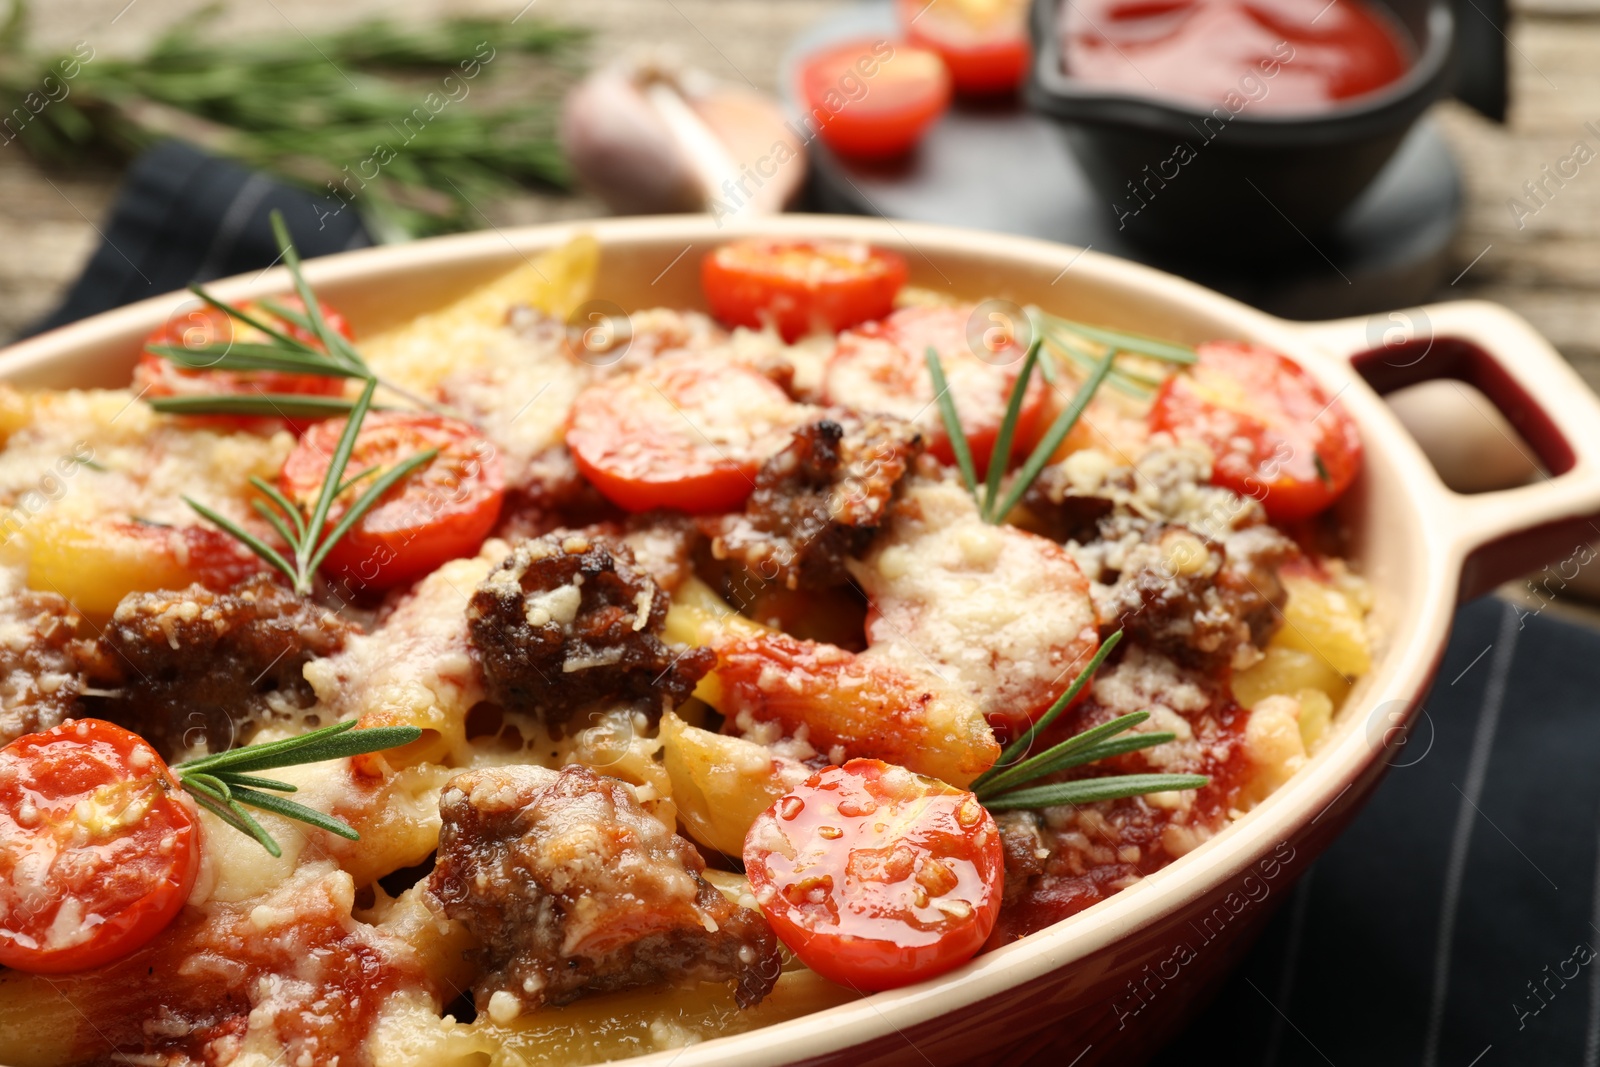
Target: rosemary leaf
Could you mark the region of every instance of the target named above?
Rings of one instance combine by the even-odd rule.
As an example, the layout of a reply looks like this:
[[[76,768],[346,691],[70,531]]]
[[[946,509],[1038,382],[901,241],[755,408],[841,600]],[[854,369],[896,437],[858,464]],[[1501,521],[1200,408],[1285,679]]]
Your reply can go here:
[[[1096,671],[1122,638],[1123,631],[1119,629],[1103,641],[1087,665],[1080,671],[1071,684],[1041,717],[1014,741],[1005,747],[993,767],[977,778],[970,788],[976,791],[1008,769],[1016,760],[1026,755],[1034,739],[1049,726],[1089,683]]]
[[[1166,362],[1181,364],[1193,364],[1197,359],[1195,351],[1191,348],[1143,335],[1085,324],[1061,317],[1040,312],[1041,316],[1052,325],[1057,325],[1078,335],[1115,349],[1136,353]]]
[[[1031,809],[1072,804],[1083,804],[1168,791],[1198,789],[1210,784],[1208,777],[1196,775],[1140,774],[1083,779],[1018,790],[987,799],[983,803],[992,811]]]
[[[995,522],[992,511],[1004,473],[1009,464],[1012,445],[1033,370],[1038,358],[1042,341],[1042,337],[1035,337],[1028,349],[1019,375],[1012,387],[1006,412],[998,431],[990,457],[984,494],[979,508],[985,522]]]
[[[1041,753],[996,773],[975,790],[981,795],[1016,786],[1037,778],[1049,772],[1043,769],[1053,761],[1097,744],[1144,722],[1150,717],[1150,713],[1142,711],[1125,715],[1079,733]]]
[[[295,568],[276,550],[227,518],[187,496],[183,496],[184,500],[193,510],[237,539],[258,556],[296,582],[298,578]]]
[[[301,804],[246,787],[234,788],[234,799],[236,803],[250,806],[302,822],[351,840],[359,840],[359,835],[348,823]]]
[[[299,508],[276,487],[258,476],[252,476],[249,483],[269,498],[295,525],[297,537],[290,539],[292,545],[305,535],[305,524]]]
[[[1097,363],[1095,368],[1081,384],[1068,405],[1056,418],[1010,485],[1002,502],[992,513],[994,522],[1003,521],[1016,505],[1076,423],[1109,371],[1117,354],[1116,350],[1109,350]]]
[[[298,792],[298,787],[290,783],[231,772],[223,771],[214,776],[226,782],[232,787],[236,788],[241,787],[257,789],[270,789],[283,792]]]
[[[290,530],[283,517],[266,503],[260,500],[251,500],[252,508],[267,521],[292,548],[297,542],[296,534]]]
[[[229,304],[213,296],[198,284],[189,285],[189,290],[204,302],[231,317],[239,320],[271,337],[281,345],[291,349],[297,349],[315,356],[322,356],[317,350],[303,341],[281,330],[239,306]]]
[[[255,839],[275,858],[281,857],[281,849],[277,844],[253,819],[241,818],[222,802],[191,786],[189,790],[196,802],[235,829]]]
[[[254,415],[289,418],[315,418],[347,414],[353,406],[353,401],[339,397],[298,394],[219,394],[160,397],[148,399],[148,403],[155,411],[176,415]]]
[[[345,479],[336,490],[335,497],[341,495],[358,482],[374,473],[378,472],[381,468],[375,465]]]
[[[298,252],[291,239],[284,219],[280,211],[271,212],[270,220],[285,264],[290,274],[297,292],[305,308],[305,314],[328,356],[346,367],[352,377],[371,374],[364,362],[344,337],[328,325],[319,303],[303,275]]]
[[[330,550],[360,518],[370,510],[392,486],[414,470],[430,461],[438,455],[438,449],[432,449],[411,456],[397,464],[373,483],[346,512],[332,531],[322,542],[310,559],[308,569],[314,572],[321,564]],[[330,484],[334,467],[330,466]]]
[[[423,734],[419,728],[410,726],[376,727],[357,730],[349,729],[356,724],[352,720],[334,734],[321,730],[275,742],[236,749],[208,759],[221,761],[200,767],[204,771],[214,774],[222,772],[253,772],[282,767],[321,762],[390,749],[415,741]]]
[[[969,444],[960,422],[939,355],[933,346],[929,345],[926,350],[925,357],[936,399],[963,481],[970,493],[977,498],[977,480]]]
[[[266,754],[276,755],[353,730],[358,724],[357,720],[348,720],[292,737],[272,742],[265,742],[193,759],[177,765],[173,769],[180,772],[203,770],[219,773],[242,760]]]
[[[201,785],[221,801],[226,802],[232,800],[232,790],[228,783],[217,777],[201,772],[196,772],[184,777],[189,784]]]
[[[261,370],[338,377],[364,377],[366,371],[337,364],[320,355],[289,349],[279,345],[251,342],[220,342],[190,347],[179,345],[150,345],[147,350],[189,369],[238,371]]]
[[[346,468],[363,420],[372,400],[377,384],[376,379],[369,379],[351,411],[328,467],[326,476],[313,511],[306,525],[307,535],[296,550],[297,562],[305,569],[296,575],[296,589],[303,595],[310,593],[312,577],[315,573],[315,566],[311,561],[315,551],[315,561],[320,562],[336,538],[323,539],[322,533],[342,475]]]

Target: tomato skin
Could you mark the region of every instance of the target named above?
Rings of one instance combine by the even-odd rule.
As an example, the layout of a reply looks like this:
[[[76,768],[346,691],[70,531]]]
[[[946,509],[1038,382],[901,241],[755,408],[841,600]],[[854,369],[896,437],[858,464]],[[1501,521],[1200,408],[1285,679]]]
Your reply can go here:
[[[0,931],[0,965],[33,973],[60,974],[98,967],[129,954],[157,936],[182,909],[198,873],[200,857],[197,812],[155,750],[135,734],[100,719],[69,720],[46,732],[21,737],[0,750]],[[80,938],[73,944],[50,948],[45,940],[64,907],[81,908]],[[43,881],[49,898],[40,900],[34,887]],[[132,822],[119,826],[118,821],[132,812]],[[104,815],[105,825],[84,822]]]
[[[998,0],[990,5],[989,17],[981,20],[970,15],[964,2],[931,4],[925,0],[899,0],[899,15],[911,42],[936,52],[947,63],[956,93],[974,96],[992,96],[1014,93],[1025,76],[1033,54],[1026,27],[1027,4],[1018,0]]]
[[[419,452],[437,448],[439,455],[401,480],[331,549],[322,566],[326,572],[338,575],[355,588],[388,589],[419,579],[447,561],[476,553],[498,518],[504,494],[504,479],[500,460],[492,445],[469,425],[437,414],[382,410],[366,414],[345,472],[346,478],[375,466],[383,471]],[[279,485],[287,497],[311,509],[321,489],[331,457],[348,421],[342,418],[323,421],[310,428],[284,464]],[[338,497],[328,515],[327,529],[331,531],[350,504],[359,498],[377,475],[370,475]]]
[[[1271,349],[1241,342],[1217,341],[1199,345],[1196,365],[1164,382],[1149,413],[1149,428],[1204,443],[1215,455],[1212,483],[1260,500],[1273,521],[1290,522],[1311,517],[1331,505],[1349,486],[1361,469],[1362,446],[1357,426],[1344,408],[1295,362]]]
[[[1025,349],[1012,338],[980,358],[969,343],[967,331],[974,307],[903,307],[882,320],[842,334],[826,368],[822,388],[826,401],[912,420],[923,435],[929,452],[948,466],[957,462],[936,401],[925,353],[930,344],[938,352],[979,477],[985,476],[1011,393],[1024,361]],[[1011,463],[1025,457],[1037,441],[1049,394],[1039,375],[1032,376],[1011,446]]]
[[[942,60],[933,51],[904,43],[890,46],[882,40],[865,39],[834,46],[804,59],[799,75],[800,95],[822,141],[839,154],[861,159],[884,160],[906,155],[949,106],[952,93],[950,75]]]
[[[748,239],[722,245],[702,260],[702,286],[713,315],[727,325],[760,329],[769,320],[787,343],[817,329],[834,332],[890,314],[895,297],[909,275],[906,262],[899,254],[852,241],[788,241]]]
[[[291,394],[338,396],[344,393],[344,378],[271,371],[234,371],[185,368],[149,350],[149,346],[160,345],[194,348],[221,341],[261,336],[211,305],[205,305],[163,325],[148,337],[134,372],[133,387],[141,396],[156,397],[211,395]],[[268,433],[286,424],[296,433],[303,432],[308,420],[248,416],[209,415],[189,417],[191,424],[225,430],[248,430]],[[298,340],[315,344],[317,339],[301,327],[277,318],[258,304],[248,304],[244,309]],[[354,339],[350,326],[340,313],[324,306],[324,315],[329,327],[347,339]],[[296,296],[284,296],[275,301],[290,310],[303,311],[304,305]]]
[[[877,760],[858,759],[822,770],[759,816],[747,835],[742,857],[756,898],[778,937],[809,967],[830,980],[863,991],[882,990],[921,981],[962,965],[979,951],[998,918],[1003,886],[1004,866],[1000,836],[991,815],[972,794]]]
[[[785,446],[806,409],[792,402],[779,386],[753,369],[696,355],[663,358],[641,370],[590,386],[576,398],[570,413],[565,440],[581,473],[608,499],[633,513],[668,506],[696,514],[724,512],[740,507],[754,488],[753,478],[762,463]]]

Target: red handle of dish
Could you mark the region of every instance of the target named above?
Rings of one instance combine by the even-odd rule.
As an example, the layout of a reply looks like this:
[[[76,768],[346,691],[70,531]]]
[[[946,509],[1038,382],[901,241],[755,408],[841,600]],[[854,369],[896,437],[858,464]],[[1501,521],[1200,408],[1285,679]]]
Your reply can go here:
[[[1469,495],[1453,492],[1437,479],[1417,490],[1429,493],[1428,513],[1462,559],[1461,596],[1471,597],[1576,552],[1600,537],[1600,401],[1571,367],[1524,319],[1497,304],[1460,300],[1374,316],[1305,326],[1307,339],[1331,355],[1347,360],[1380,395],[1424,380],[1453,379],[1469,383],[1486,395],[1524,439],[1526,446],[1508,440],[1508,447],[1531,447],[1549,477],[1529,485]]]

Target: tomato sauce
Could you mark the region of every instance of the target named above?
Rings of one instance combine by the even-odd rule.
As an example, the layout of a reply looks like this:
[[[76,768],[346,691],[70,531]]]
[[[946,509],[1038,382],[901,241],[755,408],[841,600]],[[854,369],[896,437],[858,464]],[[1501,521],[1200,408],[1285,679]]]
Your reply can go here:
[[[1091,906],[1179,858],[1168,849],[1167,829],[1174,823],[1174,812],[1137,797],[1079,807],[1067,821],[1041,825],[1042,841],[1049,854],[1023,886],[1008,885],[999,920],[988,944],[992,948],[1030,934]],[[1210,784],[1197,791],[1187,819],[1188,828],[1206,836],[1225,826],[1252,769],[1244,751],[1243,734],[1250,714],[1227,697],[1218,694],[1211,708],[1190,722],[1201,749],[1201,766],[1193,769],[1211,778]],[[1089,698],[1055,722],[1040,741],[1040,750],[1116,716]],[[1061,777],[1141,773],[1163,770],[1146,765],[1144,753],[1131,753]]]
[[[1232,114],[1244,108],[1260,111],[1312,111],[1376,90],[1400,78],[1410,64],[1412,47],[1388,13],[1362,0],[1077,0],[1064,8],[1062,50],[1065,73],[1098,86],[1180,97],[1207,105],[1225,105]]]

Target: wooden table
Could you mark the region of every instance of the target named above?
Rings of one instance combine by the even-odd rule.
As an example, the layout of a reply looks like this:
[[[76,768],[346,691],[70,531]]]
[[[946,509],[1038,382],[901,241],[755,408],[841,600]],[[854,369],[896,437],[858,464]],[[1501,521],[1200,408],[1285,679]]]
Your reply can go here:
[[[1600,154],[1600,136],[1584,125],[1600,125],[1600,0],[1513,0],[1515,19],[1508,36],[1512,104],[1507,124],[1497,125],[1450,101],[1433,111],[1461,164],[1469,197],[1464,223],[1453,250],[1455,264],[1437,299],[1476,297],[1500,301],[1531,320],[1596,388],[1600,390],[1600,159],[1584,167],[1541,204],[1526,195],[1522,183],[1543,177],[1542,164],[1555,165],[1581,141]],[[842,7],[850,0],[531,0],[527,14],[591,26],[599,59],[643,44],[668,50],[718,75],[773,90],[779,59],[792,35]],[[0,336],[10,335],[49,310],[89,256],[119,179],[116,170],[45,172],[15,146],[0,146]],[[53,0],[35,7],[35,38],[65,49],[82,39],[104,56],[139,50],[172,24],[185,22],[206,0]],[[233,0],[212,30],[222,41],[235,34],[311,34],[376,16],[421,20],[462,10],[449,0],[350,0],[334,7],[321,0],[272,0],[263,4]],[[498,225],[598,215],[601,206],[585,196],[528,195],[489,210]],[[511,18],[528,0],[501,0],[471,5],[484,15]]]

